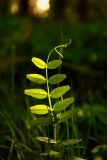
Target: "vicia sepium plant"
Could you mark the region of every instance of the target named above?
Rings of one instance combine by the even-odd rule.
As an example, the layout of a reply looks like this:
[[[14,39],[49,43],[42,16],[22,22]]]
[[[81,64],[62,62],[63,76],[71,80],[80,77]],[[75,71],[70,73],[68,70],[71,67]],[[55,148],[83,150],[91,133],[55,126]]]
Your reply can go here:
[[[62,156],[63,153],[59,152],[59,150],[57,150],[58,146],[62,145],[66,146],[69,145],[73,145],[80,142],[82,140],[80,139],[69,139],[69,137],[65,140],[59,140],[57,133],[57,127],[63,122],[67,122],[67,120],[71,118],[73,113],[71,104],[72,105],[74,102],[74,97],[63,98],[64,94],[70,90],[70,85],[60,86],[60,84],[65,78],[66,80],[66,75],[64,74],[54,74],[53,76],[51,71],[51,77],[49,74],[49,70],[53,71],[55,69],[61,66],[62,62],[61,58],[63,58],[62,54],[57,50],[67,46],[70,42],[69,43],[57,46],[50,52],[47,58],[47,60],[45,63],[42,59],[35,57],[32,58],[32,61],[36,67],[37,67],[45,72],[45,76],[42,76],[44,75],[33,73],[35,74],[28,74],[27,73],[26,78],[35,83],[37,83],[41,85],[44,84],[46,85],[46,90],[39,88],[29,89],[25,89],[24,93],[27,95],[28,95],[37,99],[39,99],[40,103],[36,105],[30,107],[31,112],[36,115],[40,115],[39,116],[35,116],[34,121],[36,125],[52,126],[50,127],[53,128],[53,137],[41,137],[39,136],[35,138],[38,139],[38,140],[48,144],[56,146],[56,151],[54,146],[54,150],[49,150],[44,153],[41,153],[41,155],[48,155],[53,156],[51,155],[58,156]],[[53,52],[54,50],[60,57],[59,59],[51,60],[50,62],[50,57]],[[40,99],[48,99],[48,105],[44,103],[44,104],[41,103]]]

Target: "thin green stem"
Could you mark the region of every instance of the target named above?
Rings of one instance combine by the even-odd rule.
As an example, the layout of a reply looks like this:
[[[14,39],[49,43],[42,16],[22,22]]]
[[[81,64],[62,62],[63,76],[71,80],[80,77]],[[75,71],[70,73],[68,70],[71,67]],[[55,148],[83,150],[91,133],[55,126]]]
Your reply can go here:
[[[69,132],[69,128],[68,121],[66,119],[66,124],[67,136],[68,141],[70,138]],[[70,149],[69,140],[68,143],[68,155],[70,155]]]
[[[67,138],[68,140],[70,136],[69,135],[69,130],[68,121],[66,121],[66,126],[67,134]]]
[[[54,139],[56,142],[57,138],[57,133],[56,135],[57,131],[56,124],[54,126]]]
[[[13,100],[14,99],[15,85],[14,81],[15,71],[15,46],[13,44],[12,49],[12,59],[11,72],[11,85],[12,95]]]
[[[46,74],[47,86],[47,87],[48,96],[49,106],[52,111],[52,105],[50,95],[49,85],[48,76],[48,68],[46,66]],[[47,64],[48,64],[48,63],[47,62]]]
[[[63,55],[56,49],[61,48],[67,47],[71,42],[71,38],[68,43],[62,44],[55,47],[51,50],[48,56],[47,61],[48,63],[51,53],[55,50],[63,59]]]
[[[14,144],[14,140],[11,140],[11,145],[9,151],[8,160],[11,160],[12,158],[13,150]]]
[[[75,138],[78,139],[79,138],[78,133],[77,127],[76,126],[76,122],[74,122],[74,116],[72,116],[72,126]],[[77,151],[79,156],[80,154],[80,148],[78,147],[79,145],[77,142]],[[73,113],[74,111],[74,103],[72,107]]]
[[[49,87],[48,74],[48,68],[46,66],[46,74],[47,86],[48,98],[50,110],[51,110],[52,118],[54,118],[54,116],[52,112],[52,105],[51,100]],[[54,124],[53,132],[54,134],[54,139],[56,142],[56,124]],[[47,59],[47,63],[48,65],[48,61]]]
[[[76,127],[75,128],[74,116],[72,116],[72,126],[75,138],[78,138],[78,135]],[[74,112],[74,103],[72,109]]]
[[[69,130],[68,121],[66,119],[66,128],[67,134],[67,138],[68,140],[70,136],[69,135]],[[61,95],[61,100],[63,100],[63,97]]]

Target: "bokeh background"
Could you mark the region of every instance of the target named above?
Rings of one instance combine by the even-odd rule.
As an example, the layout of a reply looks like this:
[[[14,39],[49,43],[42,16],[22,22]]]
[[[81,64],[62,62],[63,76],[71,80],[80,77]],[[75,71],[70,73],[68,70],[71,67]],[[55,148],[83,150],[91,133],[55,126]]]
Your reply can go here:
[[[34,100],[29,100],[24,94],[24,89],[33,85],[25,79],[27,73],[35,72],[35,69],[30,60],[33,56],[45,59],[46,60],[47,56],[51,49],[60,44],[67,43],[71,38],[71,44],[63,50],[64,57],[61,71],[67,74],[67,81],[64,83],[69,83],[72,87],[72,93],[75,98],[75,105],[77,113],[77,123],[79,134],[83,139],[87,140],[87,144],[85,144],[87,149],[86,155],[92,158],[98,153],[96,152],[92,154],[92,149],[100,144],[100,148],[98,152],[99,157],[107,157],[107,150],[105,151],[107,140],[106,136],[107,134],[107,107],[106,109],[107,101],[107,28],[107,0],[31,0],[0,0],[0,127],[0,156],[1,160],[5,160],[8,154],[8,160],[16,158],[17,159],[23,159],[32,155],[32,160],[34,159],[40,149],[33,141],[32,135],[38,135],[38,132],[42,132],[40,128],[34,132],[34,129],[29,128],[29,122],[32,116],[29,110],[29,103],[33,103]],[[34,153],[35,148],[39,149]],[[10,148],[12,148],[12,152],[10,152]]]

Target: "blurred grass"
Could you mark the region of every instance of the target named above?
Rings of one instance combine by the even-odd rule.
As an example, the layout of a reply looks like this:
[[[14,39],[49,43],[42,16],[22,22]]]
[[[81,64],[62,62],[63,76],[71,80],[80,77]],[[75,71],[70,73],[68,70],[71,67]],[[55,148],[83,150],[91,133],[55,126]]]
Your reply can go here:
[[[17,160],[24,159],[32,159],[30,158],[31,156],[33,160],[35,156],[37,157],[39,145],[38,144],[34,142],[34,138],[32,135],[36,136],[38,130],[31,129],[29,123],[31,120],[32,119],[31,116],[30,112],[25,108],[23,107],[26,105],[21,104],[21,102],[19,96],[20,92],[17,92],[17,94],[14,94],[15,99],[13,99],[13,96],[10,90],[6,84],[1,83],[2,85],[0,91],[2,95],[1,105],[0,112],[0,124],[1,128],[0,135],[0,141],[2,142],[2,146],[0,148],[0,156],[1,154],[4,158],[6,156],[7,159],[19,159]],[[23,98],[24,98],[23,94],[21,93]],[[5,149],[4,147],[6,146],[7,148]]]

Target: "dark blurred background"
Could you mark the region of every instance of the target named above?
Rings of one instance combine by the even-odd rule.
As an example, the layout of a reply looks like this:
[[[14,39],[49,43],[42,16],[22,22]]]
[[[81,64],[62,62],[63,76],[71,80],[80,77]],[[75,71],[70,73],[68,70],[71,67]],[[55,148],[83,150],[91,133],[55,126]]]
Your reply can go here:
[[[106,120],[107,111],[106,107],[107,103],[107,64],[107,0],[38,0],[0,0],[0,109],[1,127],[2,125],[1,134],[1,138],[6,135],[2,144],[4,147],[4,141],[9,141],[7,147],[11,143],[7,137],[12,134],[13,138],[13,129],[17,131],[21,137],[20,131],[15,126],[16,123],[20,129],[26,123],[25,122],[24,116],[27,117],[28,109],[26,113],[26,105],[29,106],[28,102],[23,93],[25,88],[29,86],[30,82],[27,81],[25,77],[27,73],[35,72],[35,69],[30,60],[33,56],[46,59],[50,50],[57,45],[69,42],[70,37],[72,42],[68,47],[63,50],[64,57],[61,72],[67,73],[67,81],[72,87],[73,91],[72,91],[75,98],[75,105],[79,109],[78,114],[82,119],[79,125],[81,131],[81,127],[87,118],[88,117],[86,126],[82,127],[82,133],[87,130],[87,125],[89,120],[89,108],[91,106],[95,113],[94,122],[92,126],[94,126],[94,138],[99,139],[105,143],[107,142],[106,136],[107,134],[107,118]],[[1,157],[4,156],[4,149],[1,153]],[[6,124],[8,119],[10,119],[10,124]],[[25,143],[22,137],[21,142]],[[26,141],[26,145],[31,142]],[[11,124],[14,120],[15,124]],[[4,120],[4,125],[1,124]]]
[[[15,62],[16,70],[20,71],[21,65],[27,63],[32,56],[37,56],[46,57],[51,49],[56,45],[68,42],[71,37],[72,43],[64,52],[64,61],[67,61],[63,65],[64,69],[68,69],[70,71],[68,73],[73,82],[72,81],[77,103],[78,101],[83,103],[89,101],[89,93],[91,93],[91,97],[93,101],[102,102],[106,102],[106,96],[107,88],[106,79],[107,75],[106,72],[107,66],[106,62],[107,58],[107,22],[107,4],[106,0],[93,0],[71,0],[43,0],[0,0],[0,74],[8,72],[12,62],[12,54],[14,51],[15,57]],[[24,70],[22,76],[27,70],[27,66]],[[19,79],[21,75],[19,73],[18,77]],[[7,82],[9,80],[6,78]]]

